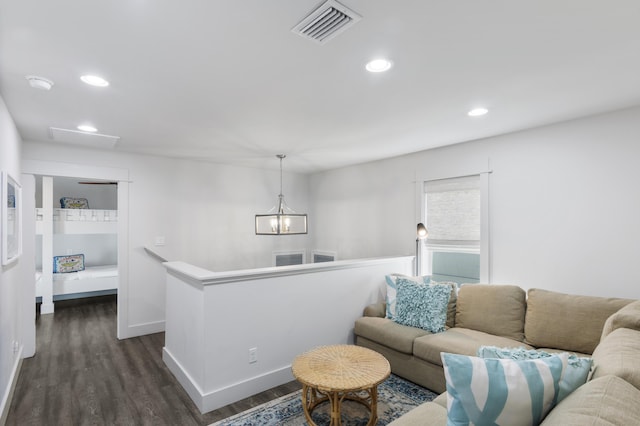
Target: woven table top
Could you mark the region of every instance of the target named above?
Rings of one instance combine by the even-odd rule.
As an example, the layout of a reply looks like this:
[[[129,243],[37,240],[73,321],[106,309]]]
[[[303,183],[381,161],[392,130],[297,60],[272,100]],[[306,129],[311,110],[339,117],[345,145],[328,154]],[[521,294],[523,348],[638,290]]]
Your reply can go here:
[[[371,388],[388,378],[391,372],[389,362],[379,353],[363,347],[352,345],[334,345],[319,347],[304,353],[295,358],[292,365],[292,371],[295,378],[302,383],[322,391],[353,391]]]

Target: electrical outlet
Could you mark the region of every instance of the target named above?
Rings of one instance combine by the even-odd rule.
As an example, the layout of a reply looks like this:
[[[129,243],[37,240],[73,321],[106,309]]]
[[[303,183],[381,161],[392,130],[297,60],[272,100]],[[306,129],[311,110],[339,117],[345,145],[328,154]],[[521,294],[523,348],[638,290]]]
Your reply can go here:
[[[155,239],[155,246],[165,246],[165,237],[163,236],[156,236]]]
[[[73,250],[72,248],[68,248],[67,250],[66,248],[66,253],[67,255],[71,255],[73,254]]]
[[[256,363],[257,361],[257,348],[250,348],[249,351],[249,363]]]
[[[19,351],[19,342],[17,341],[13,341],[13,352],[16,353]]]

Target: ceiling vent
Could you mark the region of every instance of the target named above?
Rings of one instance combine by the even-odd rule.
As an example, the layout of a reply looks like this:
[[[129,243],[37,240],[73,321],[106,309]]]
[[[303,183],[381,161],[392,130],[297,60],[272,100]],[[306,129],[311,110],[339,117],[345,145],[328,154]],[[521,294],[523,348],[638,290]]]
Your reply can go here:
[[[292,29],[293,32],[318,43],[323,44],[347,29],[360,20],[361,16],[334,0],[328,0],[312,12],[304,19]]]

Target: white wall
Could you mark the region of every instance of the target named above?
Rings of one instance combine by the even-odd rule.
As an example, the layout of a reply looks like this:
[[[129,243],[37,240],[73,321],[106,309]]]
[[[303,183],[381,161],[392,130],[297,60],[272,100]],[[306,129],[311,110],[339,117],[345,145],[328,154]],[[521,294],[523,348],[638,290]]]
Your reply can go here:
[[[640,289],[635,268],[640,250],[640,195],[636,187],[640,180],[640,107],[611,113],[452,146],[434,149],[396,158],[316,174],[311,177],[310,186],[313,190],[312,207],[317,219],[310,224],[316,247],[338,251],[339,258],[351,258],[411,254],[415,251],[416,202],[415,181],[417,175],[442,174],[461,169],[460,164],[486,164],[488,158],[493,172],[489,177],[491,283],[516,284],[524,288],[541,288],[580,294],[640,298]]]
[[[309,236],[290,236],[276,237],[255,235],[254,218],[255,213],[265,213],[276,204],[279,191],[279,172],[277,159],[273,156],[274,170],[265,170],[228,166],[204,162],[172,159],[113,152],[102,152],[69,146],[24,142],[22,159],[68,163],[72,157],[74,163],[98,167],[116,167],[129,170],[129,249],[127,326],[130,331],[122,337],[135,335],[146,330],[160,331],[164,328],[165,294],[164,268],[142,250],[145,245],[153,246],[156,236],[165,237],[166,245],[157,249],[170,260],[181,260],[215,271],[242,269],[270,266],[274,250],[306,249]],[[298,211],[306,211],[309,203],[307,176],[285,172],[283,190],[289,204]]]
[[[292,380],[291,363],[297,355],[320,345],[353,343],[353,329],[355,321],[367,305],[383,299],[385,288],[384,275],[393,272],[409,274],[412,269],[413,257],[402,257],[321,263],[313,265],[301,265],[217,274],[195,268],[183,262],[167,263],[167,288],[168,294],[166,332],[163,359],[202,412],[210,411],[259,392]],[[249,363],[249,351],[252,347],[257,349],[257,362]]]
[[[24,270],[22,262],[20,259],[7,266],[0,266],[0,424],[4,423],[5,416],[8,412],[9,397],[19,369],[20,361],[23,352],[32,352],[35,341],[24,342],[27,337],[24,332],[25,317],[30,317],[24,302]],[[20,155],[21,140],[10,115],[2,98],[0,96],[0,170],[10,173],[13,178],[21,182]],[[25,351],[25,342],[29,348]],[[35,307],[32,311],[35,315]]]
[[[634,183],[640,181],[640,170],[635,164],[640,153],[640,107],[492,138],[430,150],[405,156],[307,176],[285,172],[284,192],[293,208],[310,213],[310,232],[309,236],[271,237],[254,235],[253,215],[274,206],[279,189],[279,172],[112,152],[102,152],[30,142],[24,143],[23,159],[67,162],[70,157],[76,162],[95,166],[127,168],[132,181],[129,195],[130,209],[129,327],[156,323],[160,329],[164,320],[164,270],[142,250],[142,246],[152,244],[156,236],[165,236],[167,245],[159,249],[171,260],[182,260],[217,271],[269,266],[272,251],[312,248],[337,252],[339,260],[414,254],[416,214],[416,175],[447,174],[468,165],[491,163],[490,191],[491,283],[515,283],[525,288],[538,287],[573,293],[639,298],[640,290],[633,279],[636,254],[640,252],[640,228],[635,219],[640,216],[640,198],[634,192]]]

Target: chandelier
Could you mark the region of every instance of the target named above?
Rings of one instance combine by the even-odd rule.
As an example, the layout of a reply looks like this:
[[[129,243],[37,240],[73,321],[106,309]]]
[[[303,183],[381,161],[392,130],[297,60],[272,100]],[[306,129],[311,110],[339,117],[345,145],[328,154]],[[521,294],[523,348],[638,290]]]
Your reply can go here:
[[[268,214],[259,214],[255,215],[255,229],[256,235],[284,235],[307,234],[308,230],[307,219],[307,214],[298,214],[286,205],[282,189],[282,160],[287,156],[283,154],[279,154],[275,156],[280,159],[280,192],[278,196],[278,202],[277,207],[272,208]]]

